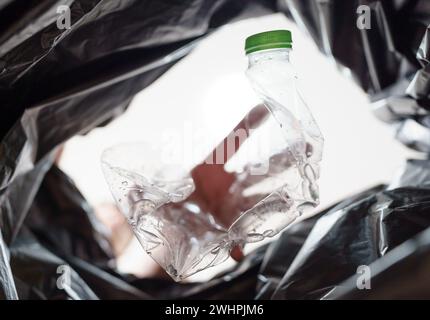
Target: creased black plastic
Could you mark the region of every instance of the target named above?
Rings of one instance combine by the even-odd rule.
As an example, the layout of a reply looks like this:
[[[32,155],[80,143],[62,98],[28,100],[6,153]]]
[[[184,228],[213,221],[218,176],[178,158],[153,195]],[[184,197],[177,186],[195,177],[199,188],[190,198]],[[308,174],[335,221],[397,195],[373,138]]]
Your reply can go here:
[[[429,160],[409,161],[401,175],[387,188],[372,189],[340,203],[319,218],[306,238],[299,245],[300,249],[293,259],[287,259],[290,263],[276,289],[270,292],[273,299],[329,299],[353,297],[360,298],[388,298],[392,297],[429,298],[428,291],[418,292],[417,289],[423,287],[422,281],[429,282],[426,276],[417,274],[413,276],[404,274],[406,265],[419,269],[424,268],[430,256],[428,250],[428,232],[430,224],[430,195],[428,170]],[[362,265],[370,266],[376,280],[371,279],[371,290],[357,290],[357,268]],[[274,259],[289,246],[282,246],[272,255]],[[419,171],[424,172],[428,178],[417,181],[415,177],[419,176]],[[410,240],[422,232],[427,236],[422,236],[420,241]],[[395,288],[398,282],[402,283],[402,295],[398,295],[400,288]],[[384,287],[393,289],[394,291],[383,294]],[[418,254],[422,259],[422,263],[415,258]],[[412,261],[401,261],[411,256]],[[398,278],[394,277],[392,273],[397,274]],[[403,275],[405,280],[400,280]]]
[[[371,277],[370,290],[358,290],[357,285],[357,276],[355,275],[340,283],[338,287],[323,298],[328,299],[430,299],[430,279],[427,273],[430,261],[430,228],[427,229],[402,244],[398,246],[381,258],[369,265]],[[428,193],[430,190],[430,176],[429,171],[430,165],[430,161],[426,160],[410,160],[396,179],[390,184],[389,189],[393,188],[412,187],[420,187]],[[419,203],[409,203],[399,209],[402,211],[414,211],[408,218],[411,220],[424,211],[428,211],[430,203],[428,201]]]
[[[429,60],[430,55],[429,46],[430,3],[426,0],[377,1],[373,0],[329,0],[325,1],[309,0],[279,0],[283,7],[289,10],[297,24],[309,33],[323,53],[337,62],[340,70],[351,75],[358,85],[369,94],[375,115],[382,120],[396,125],[396,138],[408,146],[420,151],[429,152],[430,124],[427,119],[430,108],[429,94],[430,90]],[[370,28],[358,29],[356,21],[365,12],[357,9],[364,4],[370,11]]]
[[[379,191],[371,190],[341,203],[320,217],[307,237],[303,223],[303,242],[294,244],[294,236],[289,242],[288,233],[271,246],[277,249],[264,259],[273,262],[268,270],[262,268],[259,275],[261,290],[257,296],[279,299],[366,298],[429,298],[428,290],[423,290],[429,281],[424,274],[405,274],[408,267],[416,271],[425,270],[428,258],[428,231],[424,231],[430,226],[428,176],[429,160],[410,160],[400,175],[394,179],[387,189]],[[289,10],[297,24],[309,33],[323,53],[336,61],[341,72],[347,69],[358,84],[369,94],[375,115],[383,121],[393,124],[396,129],[396,138],[411,148],[428,153],[430,149],[429,94],[429,47],[430,1],[340,1],[286,0],[280,2]],[[372,271],[378,272],[372,285],[372,290],[358,290],[356,285],[357,269],[361,265],[372,265]],[[358,5],[366,5],[371,11],[371,28],[361,30],[356,27]],[[343,281],[348,279],[349,291],[341,292]],[[298,251],[297,255],[287,256],[285,250]],[[283,268],[274,261],[283,256]],[[421,232],[418,240],[409,240]],[[266,271],[270,277],[262,277]]]
[[[376,261],[369,266],[372,277],[369,290],[359,290],[357,287],[357,279],[355,276],[350,278],[340,285],[337,290],[332,292],[325,297],[325,299],[430,299],[430,282],[427,271],[430,266],[430,230],[428,229],[412,239],[397,247],[381,259]]]
[[[72,299],[77,300],[82,299],[93,300],[98,298],[89,287],[73,269],[68,267],[68,263],[43,246],[23,227],[20,233],[16,238],[11,248],[11,263],[19,299]],[[70,271],[61,271],[60,266],[65,266]],[[61,280],[63,275],[65,280],[64,285],[58,285]]]
[[[18,299],[18,298],[10,267],[9,251],[4,242],[2,236],[0,229],[0,282],[2,285],[3,289],[0,293],[0,299],[2,300],[6,299],[10,300],[14,300]]]
[[[280,11],[290,17],[313,38],[318,47],[369,95],[375,115],[380,119],[395,126],[397,139],[411,147],[424,152],[430,152],[429,84],[430,40],[430,2],[426,0],[375,1],[369,0],[259,0],[164,0],[158,1],[136,0],[7,0],[0,3],[0,299],[53,299],[248,298],[336,299],[346,298],[428,297],[429,280],[425,277],[429,259],[429,207],[429,160],[412,160],[387,188],[379,186],[352,197],[289,229],[276,241],[250,254],[244,261],[225,273],[205,283],[179,284],[157,279],[140,279],[116,273],[106,240],[86,201],[65,175],[55,167],[51,169],[57,146],[76,134],[85,134],[97,126],[105,124],[126,110],[134,95],[149,85],[189,52],[211,31],[234,20]],[[358,290],[354,287],[357,265],[369,264],[372,271],[372,290]],[[61,4],[71,5],[72,25],[68,31],[56,28],[57,7]],[[361,30],[356,27],[357,6],[365,4],[371,9],[371,28]],[[69,287],[58,289],[58,282],[62,265],[71,269]]]
[[[334,209],[341,206],[345,206],[364,196],[373,194],[375,192],[381,190],[384,186],[377,186],[347,200],[338,205],[329,208],[319,213],[311,218],[294,225],[288,229],[281,235],[280,239],[270,244],[265,254],[261,268],[258,275],[258,290],[257,299],[270,299],[281,282],[283,277],[295,259],[316,223],[324,216]]]
[[[106,249],[95,235],[90,222],[78,226],[80,216],[89,211],[76,189],[68,188],[67,178],[58,178],[58,190],[71,192],[70,206],[65,206],[54,187],[39,188],[52,163],[56,147],[76,134],[84,134],[99,125],[103,125],[124,111],[135,94],[152,83],[176,62],[190,52],[205,35],[231,21],[276,11],[275,1],[256,1],[227,0],[153,1],[129,0],[43,0],[13,1],[0,1],[0,98],[1,104],[0,135],[0,226],[2,234],[0,262],[1,278],[1,297],[14,298],[15,287],[6,252],[22,237],[23,223],[29,213],[27,221],[32,235],[43,242],[42,248],[57,257],[50,245],[54,243],[62,247],[58,263],[68,255],[93,264],[97,262],[104,264],[102,251]],[[96,290],[102,297],[111,298],[129,296],[142,298],[148,295],[131,293],[121,285],[115,287],[112,282],[117,276],[108,277],[109,271],[105,278],[104,290]],[[71,9],[71,29],[59,29],[56,23],[59,16],[57,9],[59,5],[69,5]],[[37,256],[38,246],[34,246],[37,262],[32,258],[24,261],[27,265],[43,263],[44,254]],[[21,274],[23,264],[15,262],[12,274]],[[37,297],[48,298],[53,294],[43,294],[43,288],[37,287]],[[47,276],[53,286],[54,273],[50,272]],[[44,225],[47,217],[58,216]],[[28,286],[21,276],[17,281]],[[90,280],[92,272],[84,268]],[[18,295],[23,298],[27,296],[18,290]],[[74,223],[67,219],[78,218]],[[34,203],[36,193],[40,194]]]
[[[96,264],[101,263],[105,263],[112,258],[112,255],[105,231],[98,222],[92,210],[88,205],[71,180],[60,170],[54,165],[46,175],[27,217],[25,223],[35,236],[41,239],[53,249],[57,250],[64,255],[77,257]]]

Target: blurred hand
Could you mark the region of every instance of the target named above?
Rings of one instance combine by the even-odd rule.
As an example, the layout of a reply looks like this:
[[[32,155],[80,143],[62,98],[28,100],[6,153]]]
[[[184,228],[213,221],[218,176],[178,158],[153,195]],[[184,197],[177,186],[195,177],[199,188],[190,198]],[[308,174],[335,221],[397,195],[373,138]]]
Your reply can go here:
[[[265,119],[268,114],[268,109],[261,104],[252,109],[206,159],[204,163],[198,165],[192,170],[191,175],[195,184],[195,190],[189,199],[195,202],[204,210],[212,215],[218,223],[227,228],[231,225],[241,212],[241,204],[231,200],[231,187],[236,180],[236,175],[226,171],[224,166],[227,162],[239,149],[245,139],[236,139],[235,133],[242,129],[246,134],[245,138],[249,137],[250,129],[256,128]],[[241,247],[235,247],[231,252],[232,258],[239,262],[243,257],[243,253]],[[227,146],[228,142],[234,141],[234,148],[229,150]],[[223,155],[223,159],[216,159],[216,154]]]

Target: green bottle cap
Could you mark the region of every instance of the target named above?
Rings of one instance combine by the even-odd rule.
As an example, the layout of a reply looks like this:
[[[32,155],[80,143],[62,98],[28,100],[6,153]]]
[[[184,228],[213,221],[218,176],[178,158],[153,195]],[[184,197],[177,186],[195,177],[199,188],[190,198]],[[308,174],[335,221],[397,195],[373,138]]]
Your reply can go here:
[[[258,51],[263,50],[278,48],[292,48],[292,36],[290,30],[273,30],[252,35],[247,38],[245,42],[245,50],[246,54]]]

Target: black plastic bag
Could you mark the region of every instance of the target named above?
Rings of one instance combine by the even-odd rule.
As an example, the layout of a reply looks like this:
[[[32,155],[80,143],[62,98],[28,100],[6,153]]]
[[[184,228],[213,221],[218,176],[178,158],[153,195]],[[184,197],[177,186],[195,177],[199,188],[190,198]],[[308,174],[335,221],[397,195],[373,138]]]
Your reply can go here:
[[[78,226],[83,230],[76,230],[78,223],[74,221],[64,229],[64,222],[72,218],[73,210],[85,211],[86,202],[76,203],[74,207],[64,208],[54,188],[39,189],[44,177],[53,163],[53,154],[59,145],[76,134],[84,134],[99,125],[103,125],[126,109],[134,95],[150,84],[188,53],[206,35],[220,26],[236,19],[275,11],[275,1],[247,1],[245,6],[241,0],[218,1],[198,0],[183,1],[91,0],[58,1],[46,0],[18,1],[2,1],[0,8],[0,99],[2,106],[0,121],[0,249],[0,297],[18,298],[12,275],[18,273],[9,267],[9,249],[18,238],[29,210],[33,206],[36,193],[46,201],[39,201],[38,213],[65,216],[57,219],[48,227],[37,221],[41,215],[29,218],[31,228],[38,227],[38,236],[49,242],[66,240],[67,253],[84,253],[74,248],[84,241],[78,238],[84,233],[91,234],[86,225]],[[57,24],[59,5],[69,5],[71,10],[71,29],[58,29]],[[59,188],[67,188],[67,179],[61,178]],[[61,231],[54,231],[57,222],[62,226]],[[79,199],[78,190],[69,190]],[[89,235],[86,240],[98,243]],[[40,297],[51,297],[42,293]],[[97,261],[101,254],[96,254]]]
[[[358,267],[363,265],[367,266],[384,256],[391,250],[430,226],[429,208],[430,204],[430,190],[411,188],[401,188],[393,190],[385,190],[375,194],[365,195],[352,203],[344,202],[331,210],[318,220],[289,267],[274,294],[273,298],[292,299],[320,299],[334,293],[340,283],[357,273]]]
[[[428,263],[428,220],[427,216],[429,161],[411,161],[403,174],[386,189],[379,187],[364,192],[286,230],[279,240],[254,252],[232,270],[203,284],[176,284],[154,279],[141,279],[117,274],[111,264],[109,249],[88,205],[67,177],[52,165],[56,147],[76,134],[83,134],[123,113],[135,94],[149,85],[189,52],[206,35],[220,26],[238,19],[280,11],[291,17],[312,37],[323,52],[338,63],[340,69],[348,68],[356,82],[371,96],[376,116],[397,128],[396,137],[406,145],[426,153],[430,152],[429,89],[429,46],[430,3],[425,0],[376,1],[368,0],[283,0],[279,1],[205,0],[176,1],[116,0],[77,0],[73,1],[33,0],[26,1],[8,0],[0,3],[0,99],[2,107],[0,126],[0,298],[47,299],[246,298],[342,298],[429,297],[424,285],[429,282],[422,273],[409,274],[404,269],[422,270]],[[357,290],[354,284],[357,265],[369,264],[374,275],[373,290]],[[71,5],[72,29],[61,30],[56,27],[57,9],[60,4]],[[366,4],[371,12],[372,29],[357,29],[357,7]],[[70,288],[58,290],[59,266],[70,267]]]

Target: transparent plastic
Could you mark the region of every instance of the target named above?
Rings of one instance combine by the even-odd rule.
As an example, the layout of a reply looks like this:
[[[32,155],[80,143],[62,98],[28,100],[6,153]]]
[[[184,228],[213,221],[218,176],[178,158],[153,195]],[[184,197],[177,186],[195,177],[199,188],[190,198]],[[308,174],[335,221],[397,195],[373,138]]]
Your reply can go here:
[[[296,75],[289,61],[290,49],[271,49],[248,54],[249,63],[246,75],[263,104],[250,109],[243,119],[220,144],[214,147],[215,152],[202,163],[190,169],[180,164],[166,164],[160,152],[148,145],[138,143],[120,145],[106,150],[102,156],[102,165],[105,176],[118,206],[127,218],[144,249],[174,279],[178,281],[227,259],[233,247],[260,241],[275,236],[320,201],[317,183],[323,146],[323,138],[319,129],[296,87]]]

